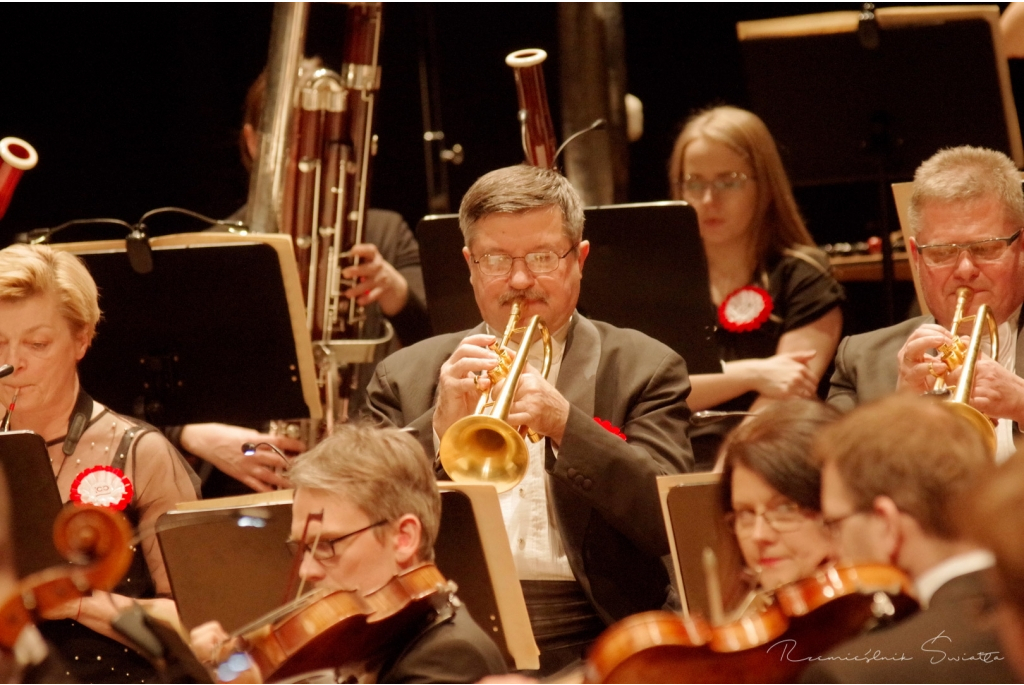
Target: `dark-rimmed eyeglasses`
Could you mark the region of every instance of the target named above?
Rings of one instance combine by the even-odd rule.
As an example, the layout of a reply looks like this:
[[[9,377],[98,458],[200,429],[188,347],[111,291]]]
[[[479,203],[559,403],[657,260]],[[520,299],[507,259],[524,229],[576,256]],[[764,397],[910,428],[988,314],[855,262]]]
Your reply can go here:
[[[976,263],[987,263],[997,261],[1005,254],[1007,250],[1019,237],[1024,229],[1018,229],[1015,233],[1007,237],[994,238],[959,244],[944,244],[918,245],[917,249],[925,263],[930,266],[943,266],[955,263],[963,250],[969,252],[972,260]]]
[[[726,521],[738,537],[750,537],[753,533],[758,518],[763,518],[767,526],[780,533],[794,532],[809,519],[809,512],[795,503],[789,502],[769,508],[747,509],[731,512],[726,515]]]
[[[698,175],[687,174],[677,183],[683,197],[693,199],[702,198],[709,188],[719,194],[739,192],[746,186],[747,182],[756,180],[741,172],[728,172],[719,175],[710,180]]]
[[[388,523],[388,519],[384,519],[347,534],[330,539],[320,539],[314,548],[303,541],[289,540],[285,543],[291,555],[296,556],[301,548],[303,554],[312,554],[313,558],[319,561],[326,561],[332,559],[335,555],[335,544],[358,535],[372,529]]]
[[[490,276],[500,276],[508,274],[511,270],[513,262],[522,259],[529,270],[534,274],[540,274],[549,273],[556,270],[561,261],[576,249],[580,243],[576,242],[564,254],[560,255],[552,251],[537,252],[529,253],[522,257],[515,257],[505,254],[485,254],[478,258],[473,258],[473,262],[478,266],[483,274]]]

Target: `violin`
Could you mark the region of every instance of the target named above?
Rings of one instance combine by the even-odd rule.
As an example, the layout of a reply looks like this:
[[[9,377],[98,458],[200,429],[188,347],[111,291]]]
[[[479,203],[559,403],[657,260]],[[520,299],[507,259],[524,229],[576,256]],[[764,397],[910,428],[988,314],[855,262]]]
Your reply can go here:
[[[67,566],[54,567],[34,573],[19,581],[17,588],[0,606],[0,646],[11,650],[24,629],[33,623],[37,615],[84,596],[94,589],[112,590],[129,569],[133,555],[131,547],[132,531],[127,521],[120,512],[109,508],[78,504],[67,504],[54,521],[54,542],[59,553],[74,564]]]
[[[699,616],[680,617],[668,612],[648,612],[632,616],[610,627],[595,641],[586,664],[585,683],[668,682],[714,683],[791,682],[799,675],[809,657],[818,656],[872,626],[872,622],[901,619],[918,609],[909,578],[895,567],[877,564],[825,568],[808,577],[758,595],[755,607],[738,618],[714,626]]]
[[[301,674],[330,669],[361,670],[385,657],[391,648],[405,643],[427,624],[441,607],[449,605],[454,588],[433,564],[424,564],[395,576],[381,588],[365,594],[350,590],[327,592],[316,591],[236,632],[248,645],[249,665],[234,670],[229,657],[217,670],[224,682],[233,680],[246,670],[258,682],[280,682]]]

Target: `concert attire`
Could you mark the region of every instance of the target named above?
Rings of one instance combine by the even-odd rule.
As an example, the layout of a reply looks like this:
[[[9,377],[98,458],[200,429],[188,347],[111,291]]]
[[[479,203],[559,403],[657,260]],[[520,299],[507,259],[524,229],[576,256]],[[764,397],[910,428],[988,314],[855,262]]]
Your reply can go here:
[[[553,547],[563,551],[569,581],[543,587],[552,589],[585,633],[593,625],[608,624],[633,613],[663,606],[668,578],[660,557],[669,553],[655,479],[659,475],[690,471],[693,461],[686,430],[689,413],[685,400],[690,388],[684,360],[666,346],[638,332],[588,320],[575,312],[564,335],[556,388],[572,404],[562,443],[556,450],[545,439],[536,486],[521,485],[506,495],[544,501],[557,537]],[[432,421],[440,368],[466,335],[487,331],[483,323],[474,330],[434,337],[393,354],[379,364],[368,388],[368,411],[380,422],[414,429],[427,454],[436,454]],[[527,604],[542,653],[542,672],[544,668],[544,635],[552,636],[551,649],[566,647],[560,629],[547,629],[543,601],[553,593],[537,590],[537,583],[550,582],[551,574],[540,574],[536,582],[523,581]],[[528,547],[523,538],[513,544],[514,553]],[[545,487],[542,493],[519,492],[529,487]],[[614,433],[619,428],[627,440]]]
[[[922,611],[892,626],[865,634],[841,645],[811,664],[802,674],[801,681],[807,683],[919,683],[928,682],[961,683],[984,682],[1003,683],[1018,682],[1004,659],[992,623],[991,608],[985,596],[982,569],[958,574],[956,565],[984,566],[986,562],[972,563],[986,555],[991,566],[991,557],[983,552],[973,552],[946,561],[934,570],[941,574],[945,570],[943,581],[928,599],[922,583],[927,574],[918,580],[919,594],[929,602]]]
[[[404,650],[383,664],[376,681],[380,683],[474,683],[489,675],[499,675],[507,673],[507,667],[501,654],[494,642],[474,621],[464,608],[455,608],[452,615],[434,621],[409,642]]]
[[[134,598],[147,598],[170,595],[170,587],[157,538],[151,534],[159,517],[179,502],[196,500],[200,482],[181,456],[158,431],[144,423],[115,413],[93,401],[81,391],[72,418],[80,412],[91,419],[71,453],[59,467],[56,479],[63,501],[68,502],[76,480],[84,470],[94,467],[112,467],[120,470],[130,482],[133,490],[130,501],[123,510],[133,527],[145,536],[135,548],[134,558],[126,576],[112,592]],[[148,661],[120,643],[104,636],[71,619],[41,623],[40,631],[57,649],[67,669],[66,677],[79,682],[136,683],[157,681],[157,673]],[[65,452],[69,447],[64,436],[48,445],[65,443]]]
[[[827,401],[842,411],[850,411],[859,404],[879,399],[895,392],[898,379],[898,353],[912,333],[923,324],[936,322],[931,315],[919,317],[885,328],[844,338],[839,345],[835,359],[835,366]],[[1019,314],[1000,325],[999,335],[1001,343],[1000,363],[1020,376],[1024,373],[1024,343],[1021,339],[1021,324],[1024,320]],[[1001,461],[1014,452],[1013,436],[1020,432],[1016,424],[1002,419],[996,429],[998,443],[997,460]]]
[[[770,358],[776,354],[779,340],[783,334],[814,322],[842,303],[845,298],[842,286],[833,278],[827,255],[814,248],[802,246],[785,250],[784,255],[773,257],[755,278],[753,284],[767,291],[772,301],[772,310],[768,320],[755,330],[744,332],[731,332],[721,325],[717,326],[715,333],[720,359],[724,362],[746,359]],[[698,470],[711,470],[724,437],[739,423],[738,419],[721,421],[690,430],[690,434]],[[756,392],[748,392],[712,408],[721,411],[746,411],[758,397]]]

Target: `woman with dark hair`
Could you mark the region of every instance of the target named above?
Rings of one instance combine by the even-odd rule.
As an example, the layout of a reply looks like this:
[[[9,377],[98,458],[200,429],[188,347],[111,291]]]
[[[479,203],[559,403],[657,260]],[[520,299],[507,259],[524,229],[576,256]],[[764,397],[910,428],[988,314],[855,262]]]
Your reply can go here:
[[[724,373],[691,375],[693,390],[687,401],[692,409],[755,410],[776,399],[814,396],[819,382],[833,358],[842,328],[842,290],[831,274],[827,257],[816,248],[800,214],[773,138],[763,122],[751,112],[722,105],[692,116],[676,141],[670,162],[669,177],[673,199],[685,200],[696,209],[707,264],[712,303],[718,310],[719,326],[715,334]],[[730,424],[722,423],[694,430],[691,435],[698,466],[709,467]]]
[[[831,552],[831,540],[821,518],[820,493],[820,469],[810,456],[811,444],[819,430],[840,416],[837,410],[818,401],[793,399],[777,402],[731,433],[722,447],[723,487],[724,505],[747,567],[757,575],[761,587],[769,590],[807,576],[829,559]]]

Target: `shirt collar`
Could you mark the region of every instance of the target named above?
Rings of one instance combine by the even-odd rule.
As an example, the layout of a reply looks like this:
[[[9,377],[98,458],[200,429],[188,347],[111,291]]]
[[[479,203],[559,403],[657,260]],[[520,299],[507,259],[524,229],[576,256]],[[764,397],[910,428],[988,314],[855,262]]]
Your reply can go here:
[[[944,560],[920,575],[915,581],[919,601],[922,608],[926,609],[935,593],[938,589],[951,580],[964,575],[992,567],[995,562],[994,556],[988,550],[973,550]]]

